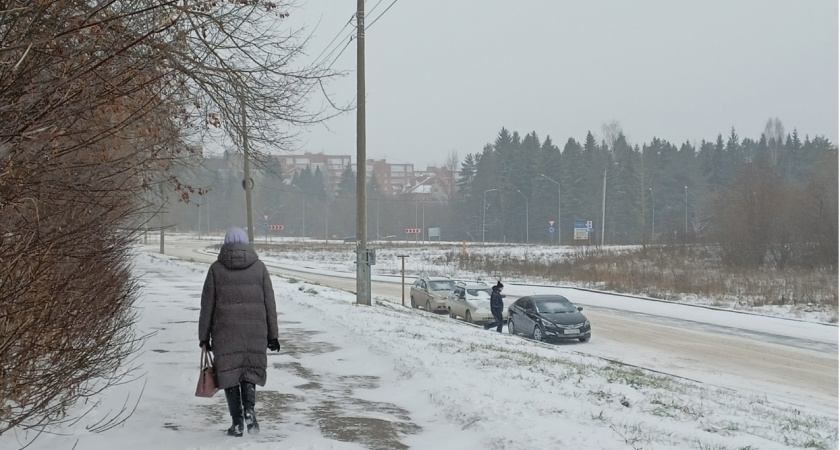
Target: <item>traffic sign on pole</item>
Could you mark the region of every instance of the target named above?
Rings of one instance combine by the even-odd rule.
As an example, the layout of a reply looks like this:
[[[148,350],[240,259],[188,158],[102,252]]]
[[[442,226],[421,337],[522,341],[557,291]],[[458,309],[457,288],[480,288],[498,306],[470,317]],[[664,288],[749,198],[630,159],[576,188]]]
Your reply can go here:
[[[553,227],[555,222],[554,220],[549,220],[549,223],[551,227]]]
[[[555,232],[555,228],[552,226],[553,227],[549,227],[549,231],[550,233],[554,233]]]
[[[269,224],[268,229],[273,230],[283,230],[283,225],[270,225]]]

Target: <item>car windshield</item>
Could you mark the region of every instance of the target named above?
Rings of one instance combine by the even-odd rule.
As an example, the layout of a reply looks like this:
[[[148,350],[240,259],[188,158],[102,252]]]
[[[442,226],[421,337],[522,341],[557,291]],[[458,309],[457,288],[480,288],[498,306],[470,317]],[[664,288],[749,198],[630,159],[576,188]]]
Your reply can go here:
[[[456,284],[452,281],[429,281],[429,290],[438,291],[447,291],[454,290]]]
[[[485,298],[490,298],[490,293],[489,289],[467,289],[467,291],[468,295],[472,297]]]
[[[545,299],[543,300],[535,300],[537,311],[543,313],[567,313],[576,311],[576,309],[572,303],[564,299]]]

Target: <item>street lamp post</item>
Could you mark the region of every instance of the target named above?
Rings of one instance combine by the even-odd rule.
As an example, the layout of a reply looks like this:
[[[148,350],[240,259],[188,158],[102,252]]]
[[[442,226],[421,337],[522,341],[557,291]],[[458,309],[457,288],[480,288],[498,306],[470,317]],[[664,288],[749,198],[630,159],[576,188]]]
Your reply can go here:
[[[325,220],[325,243],[328,243],[329,234],[328,231],[328,212],[329,198],[329,194],[325,193],[324,201],[325,209],[324,208],[325,217],[324,222]]]
[[[600,242],[602,247],[604,245],[605,219],[605,210],[606,190],[606,186],[607,168],[605,168],[603,180],[602,208],[601,234]]]
[[[527,197],[521,191],[517,189],[517,192],[521,195],[522,195],[526,202],[526,244],[530,243],[529,242],[529,201]]]
[[[422,238],[423,242],[426,242],[426,237],[425,232],[426,234],[425,223],[425,201],[424,199],[421,203],[422,216],[422,223],[421,221],[422,228],[421,232],[422,234]]]
[[[557,223],[558,239],[558,245],[562,243],[561,234],[562,227],[561,212],[561,184],[558,182],[550,178],[543,174],[539,174],[544,178],[550,181],[558,186],[558,219]]]
[[[655,243],[655,199],[654,192],[651,187],[649,189],[651,193],[652,201],[652,228],[651,241]]]
[[[303,204],[302,225],[302,233],[301,237],[305,239],[306,221],[306,194],[302,189],[297,186],[292,184],[291,186],[301,192],[303,200]]]
[[[486,193],[489,192],[494,191],[498,191],[498,189],[493,188],[495,189],[489,189],[484,191],[483,213],[482,220],[482,243],[486,242],[485,241],[485,231],[486,225],[485,227],[486,219],[486,211],[487,207],[486,202]]]
[[[685,244],[687,245],[688,238],[687,229],[688,229],[687,224],[687,211],[688,213],[687,204],[687,185],[683,187],[685,187],[685,227],[684,231],[685,235]]]

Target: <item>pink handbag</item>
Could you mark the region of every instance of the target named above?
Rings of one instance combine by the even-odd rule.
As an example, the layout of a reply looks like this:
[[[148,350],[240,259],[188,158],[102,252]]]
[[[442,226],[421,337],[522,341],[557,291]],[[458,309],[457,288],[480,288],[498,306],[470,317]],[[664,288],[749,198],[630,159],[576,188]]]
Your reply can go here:
[[[196,389],[195,396],[208,398],[213,396],[219,390],[216,381],[215,372],[213,366],[213,358],[209,351],[202,347],[201,364],[201,368],[200,375]]]

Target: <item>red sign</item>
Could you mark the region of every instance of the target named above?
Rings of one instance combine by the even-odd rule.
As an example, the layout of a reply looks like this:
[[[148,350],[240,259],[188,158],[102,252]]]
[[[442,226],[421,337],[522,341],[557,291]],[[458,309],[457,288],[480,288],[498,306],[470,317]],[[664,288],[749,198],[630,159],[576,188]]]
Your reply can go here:
[[[269,225],[268,229],[271,230],[283,230],[283,225]]]
[[[421,229],[417,228],[409,228],[405,229],[405,231],[406,234],[419,234],[421,233]]]

